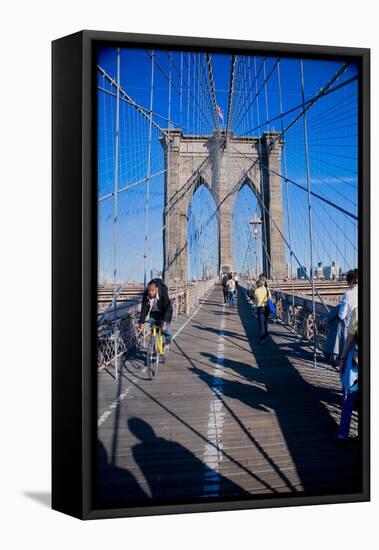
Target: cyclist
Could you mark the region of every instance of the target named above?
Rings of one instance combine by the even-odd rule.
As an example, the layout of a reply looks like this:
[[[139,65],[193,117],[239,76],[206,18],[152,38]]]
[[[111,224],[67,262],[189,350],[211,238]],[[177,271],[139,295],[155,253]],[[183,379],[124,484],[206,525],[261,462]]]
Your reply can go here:
[[[161,324],[162,332],[164,333],[166,344],[169,344],[171,340],[170,324],[173,312],[172,304],[168,293],[168,289],[161,279],[156,278],[149,282],[142,298],[141,310],[139,320],[138,332],[141,332],[148,314],[151,326],[155,323]]]

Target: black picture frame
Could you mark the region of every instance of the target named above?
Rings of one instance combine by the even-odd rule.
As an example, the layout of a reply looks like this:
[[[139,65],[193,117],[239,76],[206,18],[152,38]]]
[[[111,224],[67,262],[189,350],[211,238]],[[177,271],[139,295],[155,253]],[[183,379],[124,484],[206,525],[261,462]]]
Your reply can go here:
[[[57,510],[82,519],[88,519],[288,506],[366,501],[370,499],[370,50],[361,48],[292,44],[222,39],[109,32],[85,30],[52,42],[52,154],[53,160],[52,175],[53,189],[52,204],[53,222],[52,277],[53,281],[52,298],[52,507]],[[359,64],[361,71],[359,117],[359,213],[359,265],[361,270],[359,290],[360,316],[360,353],[363,394],[361,416],[363,487],[362,493],[340,495],[284,497],[210,503],[167,505],[106,509],[95,509],[93,502],[94,461],[96,434],[96,375],[93,366],[96,362],[96,342],[97,192],[94,180],[96,173],[95,80],[94,59],[98,44],[125,47],[152,47],[234,53],[275,54],[330,59],[348,58]]]

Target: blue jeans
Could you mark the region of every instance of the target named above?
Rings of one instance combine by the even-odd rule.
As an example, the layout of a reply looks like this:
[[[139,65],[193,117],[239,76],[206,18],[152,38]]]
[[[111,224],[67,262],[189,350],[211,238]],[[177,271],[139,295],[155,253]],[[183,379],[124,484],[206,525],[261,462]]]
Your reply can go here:
[[[228,289],[224,287],[223,288],[223,293],[224,303],[227,303],[228,301]]]
[[[262,340],[267,337],[268,333],[268,324],[269,310],[268,306],[260,306],[258,307],[257,308],[257,312],[259,331],[260,339]]]
[[[234,307],[234,290],[229,290],[229,303],[231,307]]]
[[[154,323],[162,324],[163,323],[162,316],[159,312],[152,312],[150,315],[150,327],[152,327]],[[166,343],[170,343],[171,342],[171,338],[170,323],[166,323],[166,329],[164,334],[166,342]]]
[[[344,438],[344,439],[349,437],[349,433],[352,415],[357,394],[356,390],[355,392],[351,392],[347,394],[343,401],[342,408],[340,425],[338,434],[340,438]]]

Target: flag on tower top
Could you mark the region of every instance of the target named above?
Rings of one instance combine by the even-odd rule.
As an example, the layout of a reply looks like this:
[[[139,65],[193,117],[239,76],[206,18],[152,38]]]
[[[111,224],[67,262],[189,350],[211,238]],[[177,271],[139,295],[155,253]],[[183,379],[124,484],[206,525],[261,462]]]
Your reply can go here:
[[[221,109],[220,106],[217,105],[217,111],[218,115],[222,121],[223,123],[224,121],[224,117]]]

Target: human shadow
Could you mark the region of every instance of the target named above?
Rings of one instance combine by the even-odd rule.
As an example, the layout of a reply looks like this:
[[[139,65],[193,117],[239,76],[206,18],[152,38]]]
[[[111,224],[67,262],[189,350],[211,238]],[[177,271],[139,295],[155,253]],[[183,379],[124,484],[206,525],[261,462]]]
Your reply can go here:
[[[128,420],[129,431],[140,441],[132,447],[133,456],[148,483],[153,499],[160,501],[174,500],[187,502],[192,499],[208,497],[213,498],[224,496],[239,498],[250,496],[243,488],[227,478],[198,458],[180,443],[157,436],[150,424],[139,418],[133,417]]]
[[[151,500],[149,496],[143,490],[133,474],[126,469],[116,466],[109,461],[107,452],[102,442],[98,439],[97,444],[97,461],[95,498],[97,507],[103,508],[130,505],[136,505]]]

